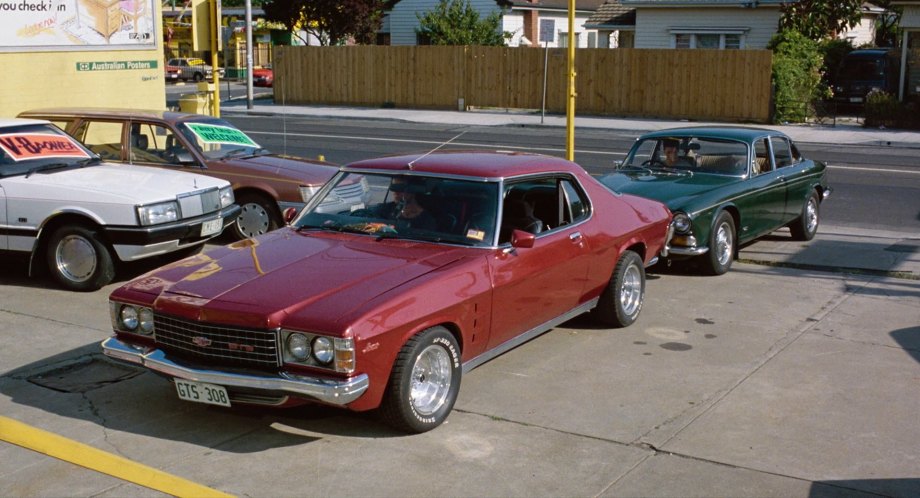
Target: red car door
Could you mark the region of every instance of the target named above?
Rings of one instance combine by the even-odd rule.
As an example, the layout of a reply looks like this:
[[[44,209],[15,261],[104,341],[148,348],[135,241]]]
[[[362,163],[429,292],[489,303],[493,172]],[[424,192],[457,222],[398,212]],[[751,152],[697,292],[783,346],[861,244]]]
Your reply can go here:
[[[544,179],[526,186],[533,197],[534,209],[543,225],[536,235],[533,246],[528,248],[502,248],[490,257],[490,263],[493,282],[493,307],[492,328],[488,345],[490,349],[555,318],[576,307],[583,292],[591,258],[589,243],[581,232],[578,218],[572,224],[571,203],[560,187],[569,180]],[[507,209],[503,216],[503,227],[509,222]]]

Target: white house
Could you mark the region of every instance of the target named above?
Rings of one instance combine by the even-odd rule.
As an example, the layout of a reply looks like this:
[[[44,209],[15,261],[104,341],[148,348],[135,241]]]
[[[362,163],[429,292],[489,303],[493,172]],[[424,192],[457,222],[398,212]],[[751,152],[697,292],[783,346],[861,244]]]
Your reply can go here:
[[[876,23],[880,16],[886,15],[885,9],[876,6],[870,3],[864,3],[861,7],[861,18],[859,23],[852,28],[846,29],[838,34],[838,38],[850,41],[853,46],[858,47],[869,45],[874,47],[876,30]]]
[[[900,100],[920,98],[920,0],[893,0],[892,6],[902,7],[902,15],[900,21],[900,27],[903,32],[901,44],[901,76],[899,98]]]
[[[719,49],[764,49],[777,31],[781,15],[780,6],[793,0],[619,0],[623,7],[635,9],[635,25],[634,48],[696,48]]]
[[[606,0],[588,20],[585,24],[586,29],[595,29],[598,33],[598,48],[633,48],[634,44],[636,25],[636,8],[624,6],[620,0]]]
[[[484,18],[496,11],[501,15],[501,31],[512,34],[506,45],[512,46],[567,47],[570,39],[574,36],[576,47],[593,48],[598,46],[597,30],[585,28],[585,23],[603,2],[603,0],[576,0],[575,19],[575,33],[571,37],[568,28],[568,0],[470,0],[471,5],[480,13],[480,18]],[[378,40],[385,44],[398,45],[417,45],[425,42],[417,36],[416,30],[419,26],[417,14],[422,15],[438,6],[439,0],[397,0],[393,2],[385,17]],[[541,25],[545,30],[544,37],[553,41],[541,42]]]

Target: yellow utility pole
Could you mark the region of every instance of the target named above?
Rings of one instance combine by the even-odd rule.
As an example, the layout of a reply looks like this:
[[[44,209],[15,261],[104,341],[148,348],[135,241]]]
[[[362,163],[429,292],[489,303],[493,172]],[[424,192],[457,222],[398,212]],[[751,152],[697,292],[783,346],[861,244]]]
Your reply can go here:
[[[211,17],[212,21],[211,26],[211,61],[213,81],[213,88],[211,104],[211,115],[215,117],[220,117],[220,102],[219,71],[219,65],[218,52],[221,48],[221,6],[221,0],[211,0]]]
[[[575,88],[575,41],[576,43],[574,22],[575,0],[568,0],[568,34],[567,38],[568,44],[567,71],[568,79],[566,113],[566,159],[570,161],[574,161],[574,128],[575,106],[576,93]]]

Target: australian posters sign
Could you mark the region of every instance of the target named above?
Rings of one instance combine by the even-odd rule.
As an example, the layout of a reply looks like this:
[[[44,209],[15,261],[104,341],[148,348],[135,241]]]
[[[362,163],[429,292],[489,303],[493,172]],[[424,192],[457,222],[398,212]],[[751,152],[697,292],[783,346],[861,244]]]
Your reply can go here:
[[[0,52],[103,49],[151,49],[156,47],[155,0],[0,0]]]

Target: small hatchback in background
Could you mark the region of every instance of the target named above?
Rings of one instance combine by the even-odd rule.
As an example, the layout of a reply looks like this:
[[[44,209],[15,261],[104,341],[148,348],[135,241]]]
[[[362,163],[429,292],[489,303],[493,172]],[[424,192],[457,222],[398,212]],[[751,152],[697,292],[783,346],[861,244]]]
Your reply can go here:
[[[228,180],[243,211],[231,232],[240,240],[267,232],[283,225],[282,213],[289,208],[300,210],[306,203],[336,172],[337,168],[325,162],[271,153],[228,121],[203,115],[152,110],[86,108],[59,108],[25,111],[19,116],[46,119],[59,126],[107,161],[161,167],[204,174]],[[334,211],[345,205],[361,201],[367,193],[366,185],[355,183],[340,186],[329,199],[328,211]]]

